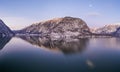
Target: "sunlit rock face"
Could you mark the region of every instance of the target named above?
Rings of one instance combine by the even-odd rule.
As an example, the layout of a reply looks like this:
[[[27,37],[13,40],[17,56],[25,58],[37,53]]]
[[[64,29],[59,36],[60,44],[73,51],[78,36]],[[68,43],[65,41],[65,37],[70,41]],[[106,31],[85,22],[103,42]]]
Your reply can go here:
[[[63,37],[66,38],[80,36],[85,36],[90,34],[90,31],[88,26],[87,25],[82,19],[78,18],[69,17],[65,17],[63,18],[57,18],[46,21],[41,22],[34,24],[30,25],[32,26],[27,27],[20,31],[20,33],[27,34],[39,34],[43,36],[47,36],[54,39],[63,38]]]
[[[13,33],[10,29],[10,28],[6,26],[4,22],[1,20],[0,21],[0,37],[8,36],[12,36],[13,34]]]
[[[67,54],[75,53],[84,51],[85,47],[86,48],[88,40],[87,38],[78,39],[66,40],[52,40],[48,38],[45,37],[43,38],[32,36],[27,37],[29,36],[21,36],[20,38],[28,42],[33,45],[37,46],[41,48],[43,48],[54,51],[59,51],[64,53]]]
[[[91,29],[92,33],[101,34],[111,34],[117,30],[118,27],[119,29],[120,25],[120,24],[113,24],[109,25],[105,25],[104,27]]]

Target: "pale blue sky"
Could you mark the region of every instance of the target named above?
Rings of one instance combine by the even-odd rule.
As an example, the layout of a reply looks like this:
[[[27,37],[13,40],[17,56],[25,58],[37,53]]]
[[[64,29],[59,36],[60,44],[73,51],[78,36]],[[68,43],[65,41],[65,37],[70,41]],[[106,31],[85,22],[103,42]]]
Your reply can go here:
[[[25,28],[23,27],[33,24],[31,23],[39,22],[43,20],[52,19],[52,18],[61,17],[67,16],[78,17],[84,20],[88,25],[88,26],[93,27],[98,27],[106,25],[104,24],[109,24],[120,23],[120,14],[119,16],[120,10],[120,0],[0,0],[0,18],[12,29],[18,29]]]

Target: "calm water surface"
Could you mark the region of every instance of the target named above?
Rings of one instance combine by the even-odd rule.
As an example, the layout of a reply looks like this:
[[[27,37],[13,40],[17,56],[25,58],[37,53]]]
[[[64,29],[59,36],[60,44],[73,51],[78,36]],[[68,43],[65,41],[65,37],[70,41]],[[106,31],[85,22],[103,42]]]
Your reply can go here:
[[[120,38],[92,38],[88,39],[70,40],[65,40],[53,41],[49,39],[36,37],[22,37],[16,38],[18,37],[14,37],[12,38],[0,38],[0,72],[120,72]]]

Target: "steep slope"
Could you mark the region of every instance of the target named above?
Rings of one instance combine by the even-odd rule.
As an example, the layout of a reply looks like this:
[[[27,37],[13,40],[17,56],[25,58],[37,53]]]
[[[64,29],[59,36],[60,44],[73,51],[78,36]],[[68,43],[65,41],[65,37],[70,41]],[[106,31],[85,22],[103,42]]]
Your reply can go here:
[[[18,33],[29,34],[40,34],[44,36],[57,37],[58,37],[58,38],[63,36],[65,37],[76,36],[80,36],[89,35],[90,33],[89,27],[87,25],[84,21],[79,18],[67,17],[63,17],[65,18],[58,18],[42,22],[34,24],[30,25],[32,26],[27,27],[22,30],[18,31]]]
[[[117,29],[113,34],[113,36],[120,37],[120,27],[118,28]]]
[[[120,25],[120,24],[112,24],[110,25],[106,25],[100,28],[95,29],[91,29],[92,33],[101,34],[111,34],[117,30],[118,27],[119,29]]]
[[[12,36],[13,34],[13,33],[10,29],[10,28],[6,26],[4,22],[0,19],[0,37],[7,36]]]

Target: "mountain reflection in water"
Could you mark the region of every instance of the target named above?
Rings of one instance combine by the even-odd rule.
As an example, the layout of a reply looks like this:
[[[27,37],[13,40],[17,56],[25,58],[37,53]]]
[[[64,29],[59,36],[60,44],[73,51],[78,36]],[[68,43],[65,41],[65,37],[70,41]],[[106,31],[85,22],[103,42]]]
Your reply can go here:
[[[10,41],[11,37],[0,37],[0,51],[3,47],[4,48],[5,45]]]
[[[46,48],[52,50],[57,50],[61,51],[66,54],[74,53],[81,52],[87,47],[84,47],[88,45],[86,45],[88,41],[88,39],[86,38],[79,39],[65,40],[52,40],[49,38],[43,38],[32,36],[27,37],[25,36],[21,36],[23,37],[19,37],[22,39],[32,44],[32,45],[36,45],[40,47],[40,48],[43,47],[41,48]]]
[[[120,72],[120,38],[96,38],[84,39],[86,38],[80,39],[56,40],[52,40],[48,38],[44,38],[29,36],[23,36],[19,37],[13,37],[12,39],[7,37],[3,38],[0,39],[0,72]]]

